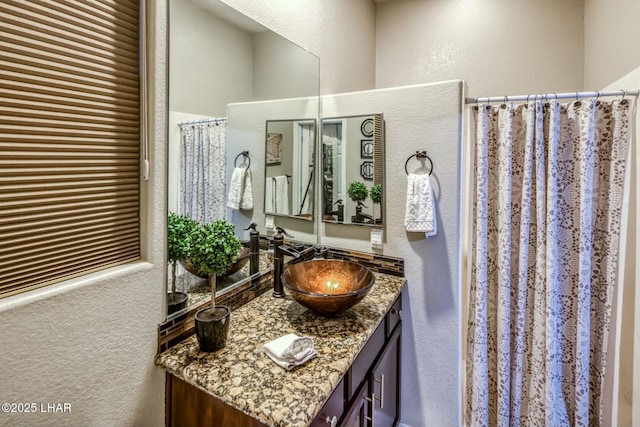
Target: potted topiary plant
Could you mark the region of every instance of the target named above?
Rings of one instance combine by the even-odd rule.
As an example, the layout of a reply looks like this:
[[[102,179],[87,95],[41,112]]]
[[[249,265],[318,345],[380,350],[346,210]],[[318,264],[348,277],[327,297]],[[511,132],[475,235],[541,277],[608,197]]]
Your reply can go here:
[[[208,274],[211,287],[211,306],[195,313],[196,334],[201,351],[209,352],[219,350],[225,346],[228,332],[228,326],[230,310],[227,306],[219,306],[215,305],[216,287],[216,276],[224,273],[230,265],[236,261],[242,242],[235,234],[235,226],[222,219],[210,224],[201,225],[190,235],[190,244],[189,261],[197,271]]]
[[[382,220],[382,205],[381,207],[383,189],[382,188],[382,184],[378,183],[371,188],[370,192],[370,196],[373,203],[376,204],[380,205],[380,216],[378,219],[374,219],[376,224],[381,224]]]
[[[352,216],[352,222],[357,223],[363,223],[365,218],[362,213],[362,208],[367,206],[362,203],[368,197],[368,190],[365,184],[358,181],[353,181],[349,186],[347,190],[347,194],[356,204],[356,215]]]
[[[197,222],[189,217],[171,212],[168,218],[168,233],[167,240],[168,244],[167,253],[168,262],[172,265],[172,278],[171,291],[168,295],[167,302],[169,315],[185,308],[187,304],[188,297],[186,293],[176,292],[176,266],[177,262],[188,258],[189,252],[190,235],[198,226]]]

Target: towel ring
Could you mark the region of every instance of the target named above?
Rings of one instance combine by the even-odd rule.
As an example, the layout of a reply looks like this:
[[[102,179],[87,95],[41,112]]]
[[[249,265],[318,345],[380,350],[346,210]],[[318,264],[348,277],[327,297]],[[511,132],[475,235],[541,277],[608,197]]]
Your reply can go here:
[[[246,169],[248,170],[250,166],[251,160],[250,156],[248,151],[242,151],[241,153],[237,155],[234,161],[234,167],[237,167],[237,160],[241,157],[239,156],[243,156],[243,162],[245,158],[248,162]]]
[[[414,157],[419,160],[421,159],[425,159],[429,160],[430,166],[429,176],[431,176],[433,172],[434,168],[434,166],[431,158],[428,156],[426,151],[416,151],[416,153],[408,157],[405,163],[405,172],[408,176],[409,174],[407,167],[410,160]]]

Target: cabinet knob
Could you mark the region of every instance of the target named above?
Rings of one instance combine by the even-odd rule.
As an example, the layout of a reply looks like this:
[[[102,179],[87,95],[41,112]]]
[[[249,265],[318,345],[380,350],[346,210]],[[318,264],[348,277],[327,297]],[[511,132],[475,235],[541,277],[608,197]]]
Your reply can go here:
[[[325,422],[326,420],[326,423],[331,425],[331,427],[336,427],[337,425],[338,420],[336,416],[334,416],[331,418],[328,416],[327,415]]]
[[[400,318],[402,315],[402,311],[401,309],[397,310],[398,309],[392,309],[392,313],[395,314],[397,314]]]

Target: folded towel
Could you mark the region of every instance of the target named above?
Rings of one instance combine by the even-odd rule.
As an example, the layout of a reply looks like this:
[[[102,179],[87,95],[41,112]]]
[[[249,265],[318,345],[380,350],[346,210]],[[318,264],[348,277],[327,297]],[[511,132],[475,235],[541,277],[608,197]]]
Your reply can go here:
[[[277,364],[285,369],[290,370],[308,361],[317,355],[314,349],[314,344],[312,339],[308,337],[301,337],[295,334],[291,333],[267,343],[262,347],[266,354]]]
[[[274,196],[275,202],[275,212],[279,214],[288,215],[290,214],[289,210],[288,199],[288,179],[286,175],[284,175],[275,177],[276,184],[275,185],[275,192]]]
[[[240,205],[240,209],[247,210],[253,210],[253,202],[252,179],[251,169],[245,169],[243,184],[243,190]]]
[[[251,171],[244,167],[236,167],[233,171],[229,188],[229,192],[227,206],[232,209],[238,209],[249,210],[253,209],[253,200],[251,176]]]
[[[227,203],[227,206],[232,209],[239,209],[242,197],[244,176],[245,176],[245,168],[236,167],[233,171],[229,187],[229,191]]]
[[[265,181],[265,195],[264,193],[265,201],[265,208],[264,206],[265,213],[276,213],[275,208],[275,202],[274,198],[275,192],[275,181],[274,177],[267,177]]]
[[[435,235],[437,231],[436,216],[433,192],[430,181],[430,176],[427,174],[418,175],[414,174],[408,174],[406,206],[405,227],[408,232],[424,232],[427,238]]]

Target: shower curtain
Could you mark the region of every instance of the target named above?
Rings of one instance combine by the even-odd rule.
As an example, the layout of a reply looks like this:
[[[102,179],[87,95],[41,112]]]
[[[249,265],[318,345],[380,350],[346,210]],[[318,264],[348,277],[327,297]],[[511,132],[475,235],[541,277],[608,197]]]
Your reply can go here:
[[[538,101],[525,104],[481,105],[475,110],[476,130],[473,250],[467,343],[467,426],[602,426],[602,394],[611,306],[617,275],[623,188],[627,155],[629,103],[627,99],[608,101],[589,99],[564,104]]]
[[[178,204],[179,213],[187,215],[201,223],[209,223],[225,218],[226,210],[225,206],[226,188],[226,146],[227,124],[226,119],[214,119],[210,121],[181,124],[180,129],[181,136],[180,159],[180,178]]]

